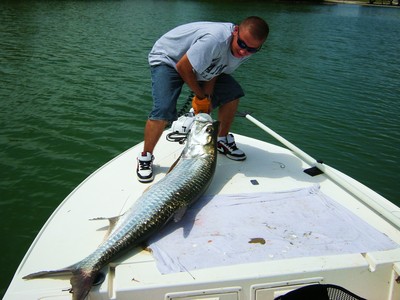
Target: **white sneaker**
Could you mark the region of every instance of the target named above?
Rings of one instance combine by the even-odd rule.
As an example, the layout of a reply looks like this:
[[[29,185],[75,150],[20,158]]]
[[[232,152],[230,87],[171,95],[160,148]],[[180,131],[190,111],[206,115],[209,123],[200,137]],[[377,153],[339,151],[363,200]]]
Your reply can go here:
[[[223,140],[218,140],[217,145],[217,150],[221,153],[225,155],[232,160],[241,161],[246,159],[246,155],[245,154],[242,150],[238,149],[235,142],[234,137],[231,133],[226,136],[226,140],[222,139]]]
[[[151,182],[154,180],[153,167],[153,163],[154,157],[151,153],[147,152],[140,152],[137,158],[137,177],[139,182],[146,183]]]

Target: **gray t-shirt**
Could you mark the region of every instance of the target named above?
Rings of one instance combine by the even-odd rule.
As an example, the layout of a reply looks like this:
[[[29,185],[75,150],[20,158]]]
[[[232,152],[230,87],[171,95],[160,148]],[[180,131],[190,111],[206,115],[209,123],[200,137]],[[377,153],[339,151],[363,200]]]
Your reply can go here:
[[[222,73],[230,74],[241,64],[248,59],[248,57],[240,58],[235,58],[231,52],[232,33],[235,25],[231,23],[209,22],[195,22],[176,27],[162,36],[154,45],[149,55],[148,59],[151,66],[155,66],[161,64],[166,64],[175,68],[177,63],[183,56],[186,52],[198,80],[204,81],[208,81]]]

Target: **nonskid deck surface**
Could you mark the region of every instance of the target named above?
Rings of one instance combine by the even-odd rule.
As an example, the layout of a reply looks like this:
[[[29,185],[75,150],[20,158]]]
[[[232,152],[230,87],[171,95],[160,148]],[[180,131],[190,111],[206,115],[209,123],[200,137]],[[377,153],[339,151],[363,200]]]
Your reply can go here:
[[[107,294],[109,298],[128,299],[134,296],[144,299],[165,299],[159,296],[171,293],[166,299],[202,299],[192,293],[185,296],[179,293],[196,290],[204,291],[202,295],[218,295],[222,288],[225,299],[252,299],[273,299],[276,295],[276,284],[301,286],[305,284],[330,282],[348,285],[346,277],[355,278],[348,288],[360,294],[366,281],[382,288],[389,288],[395,262],[400,260],[400,231],[384,220],[344,189],[333,182],[324,174],[313,177],[306,174],[303,170],[311,167],[286,149],[236,134],[237,145],[246,152],[248,159],[243,162],[232,161],[222,155],[218,156],[217,169],[212,183],[204,197],[209,199],[229,195],[286,195],[292,191],[316,190],[333,202],[327,203],[347,212],[346,222],[362,219],[371,230],[386,239],[382,249],[372,247],[363,251],[343,251],[344,243],[337,252],[317,253],[278,257],[267,250],[279,240],[287,246],[287,252],[303,248],[301,243],[314,237],[313,245],[323,246],[324,236],[313,227],[299,235],[295,226],[283,230],[272,238],[267,233],[276,234],[277,223],[268,222],[273,218],[265,219],[265,231],[258,234],[246,235],[238,239],[245,244],[243,260],[203,267],[179,265],[179,272],[161,272],[152,254],[147,250],[135,249],[111,264],[106,271],[107,277],[103,284],[92,289],[90,299],[105,299]],[[101,242],[106,231],[107,221],[89,221],[94,218],[118,216],[130,207],[149,185],[137,182],[135,173],[136,157],[142,146],[138,144],[96,171],[70,194],[49,219],[25,257],[4,299],[17,299],[29,295],[30,300],[53,296],[57,299],[71,299],[67,291],[70,286],[68,277],[23,281],[22,276],[36,271],[56,269],[73,264],[92,252]],[[160,180],[180,154],[183,146],[166,141],[163,136],[155,152],[156,181]],[[291,212],[299,211],[310,224],[321,226],[321,215],[311,213],[314,206],[306,208],[313,203],[294,199]],[[224,240],[218,240],[222,233],[213,228],[205,249],[224,252],[222,247],[229,239],[229,228],[224,228]],[[237,198],[242,206],[234,217],[230,207],[221,207],[221,219],[252,219],[252,213]],[[265,214],[279,214],[279,201],[287,204],[288,199],[272,201],[275,210],[268,210],[272,205],[263,207]],[[375,288],[363,295],[375,299],[381,299],[382,293]],[[357,233],[357,229],[345,233],[348,245]],[[303,219],[291,220],[294,215],[286,215],[286,224],[295,224]],[[393,211],[400,209],[386,201],[382,205]],[[231,232],[239,232],[240,222],[233,222]],[[361,184],[343,175],[350,182],[363,189]],[[182,233],[182,241],[189,241],[186,236],[191,230]],[[197,219],[197,226],[207,219],[199,213],[204,219]],[[180,241],[175,240],[171,248],[176,248]],[[340,242],[331,238],[329,245]],[[261,258],[265,247],[265,259]],[[233,251],[230,255],[240,256]],[[189,242],[196,249],[198,245]],[[338,209],[331,209],[337,214]]]

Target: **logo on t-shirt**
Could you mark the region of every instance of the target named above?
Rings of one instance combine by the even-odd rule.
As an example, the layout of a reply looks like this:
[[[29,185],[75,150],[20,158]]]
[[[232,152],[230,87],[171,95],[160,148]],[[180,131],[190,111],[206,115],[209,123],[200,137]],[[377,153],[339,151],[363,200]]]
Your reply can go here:
[[[226,64],[218,64],[219,59],[214,59],[210,65],[206,70],[201,73],[201,75],[204,79],[209,80],[221,74],[227,66]]]

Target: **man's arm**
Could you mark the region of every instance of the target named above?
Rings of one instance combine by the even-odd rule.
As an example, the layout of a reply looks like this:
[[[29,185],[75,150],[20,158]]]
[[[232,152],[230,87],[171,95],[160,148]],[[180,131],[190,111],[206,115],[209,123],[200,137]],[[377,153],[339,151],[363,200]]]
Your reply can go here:
[[[208,97],[212,97],[212,96],[214,89],[215,83],[217,79],[218,76],[214,77],[209,81],[206,81],[203,86],[203,90],[206,95],[208,95]]]
[[[193,68],[186,54],[178,61],[176,66],[178,72],[182,78],[199,99],[202,99],[213,93],[214,85],[215,85],[216,77],[209,81],[205,83],[204,88],[201,88],[197,80],[196,74],[194,73]]]

